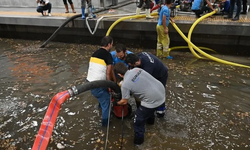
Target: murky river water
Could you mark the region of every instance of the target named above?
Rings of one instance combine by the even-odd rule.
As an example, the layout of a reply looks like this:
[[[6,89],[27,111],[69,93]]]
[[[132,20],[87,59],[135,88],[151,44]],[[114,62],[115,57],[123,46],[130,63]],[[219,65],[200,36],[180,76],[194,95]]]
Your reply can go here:
[[[144,150],[185,150],[206,149],[210,150],[225,149],[250,149],[250,69],[236,67],[220,64],[212,61],[202,60],[195,60],[191,53],[187,52],[170,52],[174,58],[173,60],[162,60],[169,69],[169,79],[167,85],[167,111],[164,119],[156,119],[155,125],[152,126],[146,125],[145,141],[143,145],[136,147],[133,144],[133,114],[131,117],[124,119],[124,138],[123,149],[129,150],[133,149]],[[42,120],[50,101],[55,94],[68,89],[74,85],[82,84],[86,76],[89,59],[92,53],[99,46],[74,44],[54,43],[49,44],[46,49],[36,50],[42,42],[38,41],[29,41],[5,39],[0,39],[0,63],[1,67],[0,74],[0,149],[19,149],[24,150],[31,149]],[[106,134],[106,129],[101,126],[101,112],[97,106],[97,101],[88,91],[66,101],[62,106],[47,149],[57,149],[57,143],[63,143],[66,150],[85,150],[104,149]],[[121,136],[121,119],[112,116],[109,133],[108,149],[119,149]],[[218,57],[243,64],[250,65],[250,57],[225,56],[216,54]],[[140,49],[131,48],[130,50],[136,52],[140,51]],[[135,110],[135,103],[131,100],[133,111]]]

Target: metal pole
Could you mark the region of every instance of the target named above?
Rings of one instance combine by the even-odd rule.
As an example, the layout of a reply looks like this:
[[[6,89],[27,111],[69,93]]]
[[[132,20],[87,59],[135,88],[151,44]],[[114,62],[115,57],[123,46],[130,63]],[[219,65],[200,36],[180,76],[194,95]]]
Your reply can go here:
[[[108,139],[109,129],[110,116],[111,110],[111,105],[112,95],[110,92],[110,99],[109,112],[108,122],[107,129],[106,137],[105,144],[105,148],[104,149],[106,150],[107,146]]]
[[[123,120],[124,116],[124,106],[122,106],[122,127],[121,131],[122,129],[121,134],[121,141],[120,150],[122,150],[123,146],[123,122],[124,118]]]

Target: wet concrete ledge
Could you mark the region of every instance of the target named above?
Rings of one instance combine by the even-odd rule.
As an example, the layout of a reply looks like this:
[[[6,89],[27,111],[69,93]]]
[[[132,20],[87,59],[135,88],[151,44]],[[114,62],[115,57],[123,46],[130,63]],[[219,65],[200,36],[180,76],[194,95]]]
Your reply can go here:
[[[221,21],[217,21],[205,20],[198,24],[193,32],[192,37],[192,42],[198,44],[216,44],[228,46],[250,46],[250,22],[237,22],[227,21],[229,22]],[[0,16],[0,37],[15,38],[46,40],[53,34],[55,30],[65,22],[69,18],[55,16],[51,17],[29,16],[7,16]],[[119,23],[114,27],[110,34],[113,37],[119,39],[128,39],[137,43],[144,41],[150,41],[154,46],[156,41],[156,30],[157,18],[150,20],[142,19],[130,20],[126,20]],[[85,21],[80,18],[78,18],[72,21],[71,21],[61,30],[53,41],[72,42],[76,42],[91,41],[96,42],[95,38],[100,38],[104,36],[110,27],[117,18],[111,18],[104,19],[100,22],[96,32],[93,36],[88,29]],[[180,20],[176,19],[177,26],[181,29],[183,33],[187,35],[188,31],[192,24],[193,24],[194,20]],[[186,43],[183,39],[171,25],[169,26],[171,41],[172,42]],[[93,31],[97,20],[89,20],[89,24]]]

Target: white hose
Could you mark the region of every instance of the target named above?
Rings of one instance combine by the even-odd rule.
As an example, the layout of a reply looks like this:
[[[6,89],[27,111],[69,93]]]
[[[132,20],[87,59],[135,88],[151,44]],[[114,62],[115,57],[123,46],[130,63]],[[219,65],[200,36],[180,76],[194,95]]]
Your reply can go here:
[[[103,16],[98,19],[95,26],[94,30],[92,31],[89,25],[88,20],[91,18],[87,17],[86,20],[86,24],[88,28],[90,33],[93,35],[94,35],[96,31],[100,21],[104,18],[109,18],[116,17],[127,16],[136,15],[136,13],[132,13],[128,14],[123,14],[117,15]]]

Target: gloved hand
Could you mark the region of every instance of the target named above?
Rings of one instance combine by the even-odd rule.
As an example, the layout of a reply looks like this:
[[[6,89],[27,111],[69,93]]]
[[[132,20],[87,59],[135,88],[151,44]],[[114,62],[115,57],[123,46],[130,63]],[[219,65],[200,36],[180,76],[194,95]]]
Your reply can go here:
[[[121,80],[118,84],[121,88],[123,81],[123,80]]]
[[[112,102],[113,106],[119,105],[116,103],[120,100],[115,100],[113,101]]]
[[[113,93],[113,97],[114,101],[113,99],[113,105],[117,105],[117,102],[121,100],[121,93]]]

